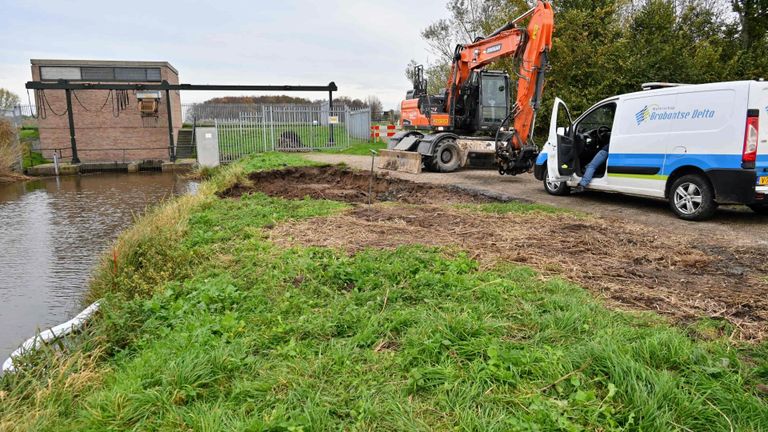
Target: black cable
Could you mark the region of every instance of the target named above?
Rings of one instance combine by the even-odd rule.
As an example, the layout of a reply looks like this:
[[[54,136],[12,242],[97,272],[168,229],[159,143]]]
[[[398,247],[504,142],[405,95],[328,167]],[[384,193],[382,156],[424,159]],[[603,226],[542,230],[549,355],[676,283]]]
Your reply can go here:
[[[67,115],[68,111],[66,108],[61,114],[60,114],[55,111],[52,107],[46,95],[45,94],[44,90],[40,90],[42,91],[42,96],[46,106],[54,115],[58,116],[62,116]]]
[[[82,103],[77,95],[76,91],[72,90],[72,93],[78,103],[86,112],[90,112],[90,110]]]
[[[111,94],[112,94],[112,90],[109,90],[109,91],[105,99],[105,102],[104,102],[99,110],[99,112],[102,112],[107,104],[110,100]]]

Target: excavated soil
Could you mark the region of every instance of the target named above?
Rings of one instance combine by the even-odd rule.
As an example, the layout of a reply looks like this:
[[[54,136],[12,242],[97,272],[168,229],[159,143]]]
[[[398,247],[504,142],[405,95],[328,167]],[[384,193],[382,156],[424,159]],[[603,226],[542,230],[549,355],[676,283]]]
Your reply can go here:
[[[262,192],[270,196],[297,199],[307,197],[340,201],[353,203],[384,202],[400,202],[416,204],[446,204],[491,202],[491,198],[479,194],[443,186],[424,185],[379,174],[371,181],[371,176],[367,173],[335,166],[311,167],[288,168],[274,171],[256,172],[249,175],[250,185],[238,184],[220,194],[221,197],[232,198],[254,192]]]
[[[621,309],[656,311],[686,323],[704,317],[727,320],[736,327],[730,337],[756,341],[768,336],[768,248],[741,248],[719,243],[706,244],[683,236],[660,235],[650,228],[617,219],[601,219],[563,214],[552,215],[540,213],[498,215],[478,212],[446,204],[490,201],[489,198],[454,189],[380,177],[374,184],[375,201],[397,201],[414,205],[391,204],[357,205],[341,215],[279,224],[268,233],[271,241],[283,245],[307,245],[339,248],[351,253],[367,248],[393,248],[407,244],[421,244],[429,246],[456,246],[467,251],[485,267],[501,262],[510,262],[533,267],[545,277],[561,276],[578,283]],[[288,198],[317,197],[357,203],[367,202],[369,178],[366,173],[334,168],[302,168],[258,173],[251,175],[252,186],[239,185],[224,193],[227,198],[255,191]]]

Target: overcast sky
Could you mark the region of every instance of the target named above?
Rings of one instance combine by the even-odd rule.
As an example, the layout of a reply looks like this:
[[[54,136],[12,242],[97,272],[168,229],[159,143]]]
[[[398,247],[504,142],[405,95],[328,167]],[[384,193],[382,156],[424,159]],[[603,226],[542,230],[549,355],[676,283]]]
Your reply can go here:
[[[341,95],[362,98],[370,94],[378,95],[386,109],[395,108],[410,86],[404,75],[404,69],[410,59],[425,62],[432,59],[419,35],[420,30],[436,19],[447,16],[444,0],[395,1],[309,0],[247,1],[152,1],[136,0],[113,5],[108,1],[22,1],[0,0],[0,85],[18,94],[26,105],[27,97],[24,83],[31,79],[29,59],[147,60],[168,61],[179,70],[181,82],[195,84],[289,84],[322,85],[335,80]],[[215,96],[232,95],[236,93],[182,92],[182,102],[198,102]],[[319,99],[322,94],[306,94],[308,98]]]

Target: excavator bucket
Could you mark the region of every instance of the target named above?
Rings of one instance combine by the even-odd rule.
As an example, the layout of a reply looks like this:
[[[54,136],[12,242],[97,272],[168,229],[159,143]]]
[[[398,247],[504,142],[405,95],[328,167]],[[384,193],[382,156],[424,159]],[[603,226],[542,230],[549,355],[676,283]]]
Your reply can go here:
[[[405,151],[392,149],[390,150],[379,150],[379,160],[378,168],[381,169],[418,174],[422,172],[422,157],[420,153],[411,151]]]

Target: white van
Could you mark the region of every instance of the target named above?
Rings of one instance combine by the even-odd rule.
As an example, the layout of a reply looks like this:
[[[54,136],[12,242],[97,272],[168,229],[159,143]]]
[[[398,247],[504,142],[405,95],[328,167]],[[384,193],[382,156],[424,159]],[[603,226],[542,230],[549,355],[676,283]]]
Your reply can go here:
[[[696,85],[647,84],[644,91],[612,97],[599,102],[573,121],[564,102],[559,99],[555,100],[548,140],[535,165],[534,173],[537,179],[543,180],[546,191],[554,195],[566,195],[579,183],[587,165],[602,147],[608,146],[608,160],[597,169],[588,189],[668,199],[672,209],[681,219],[700,220],[713,216],[718,204],[745,204],[758,213],[768,213],[768,81],[739,81]]]

